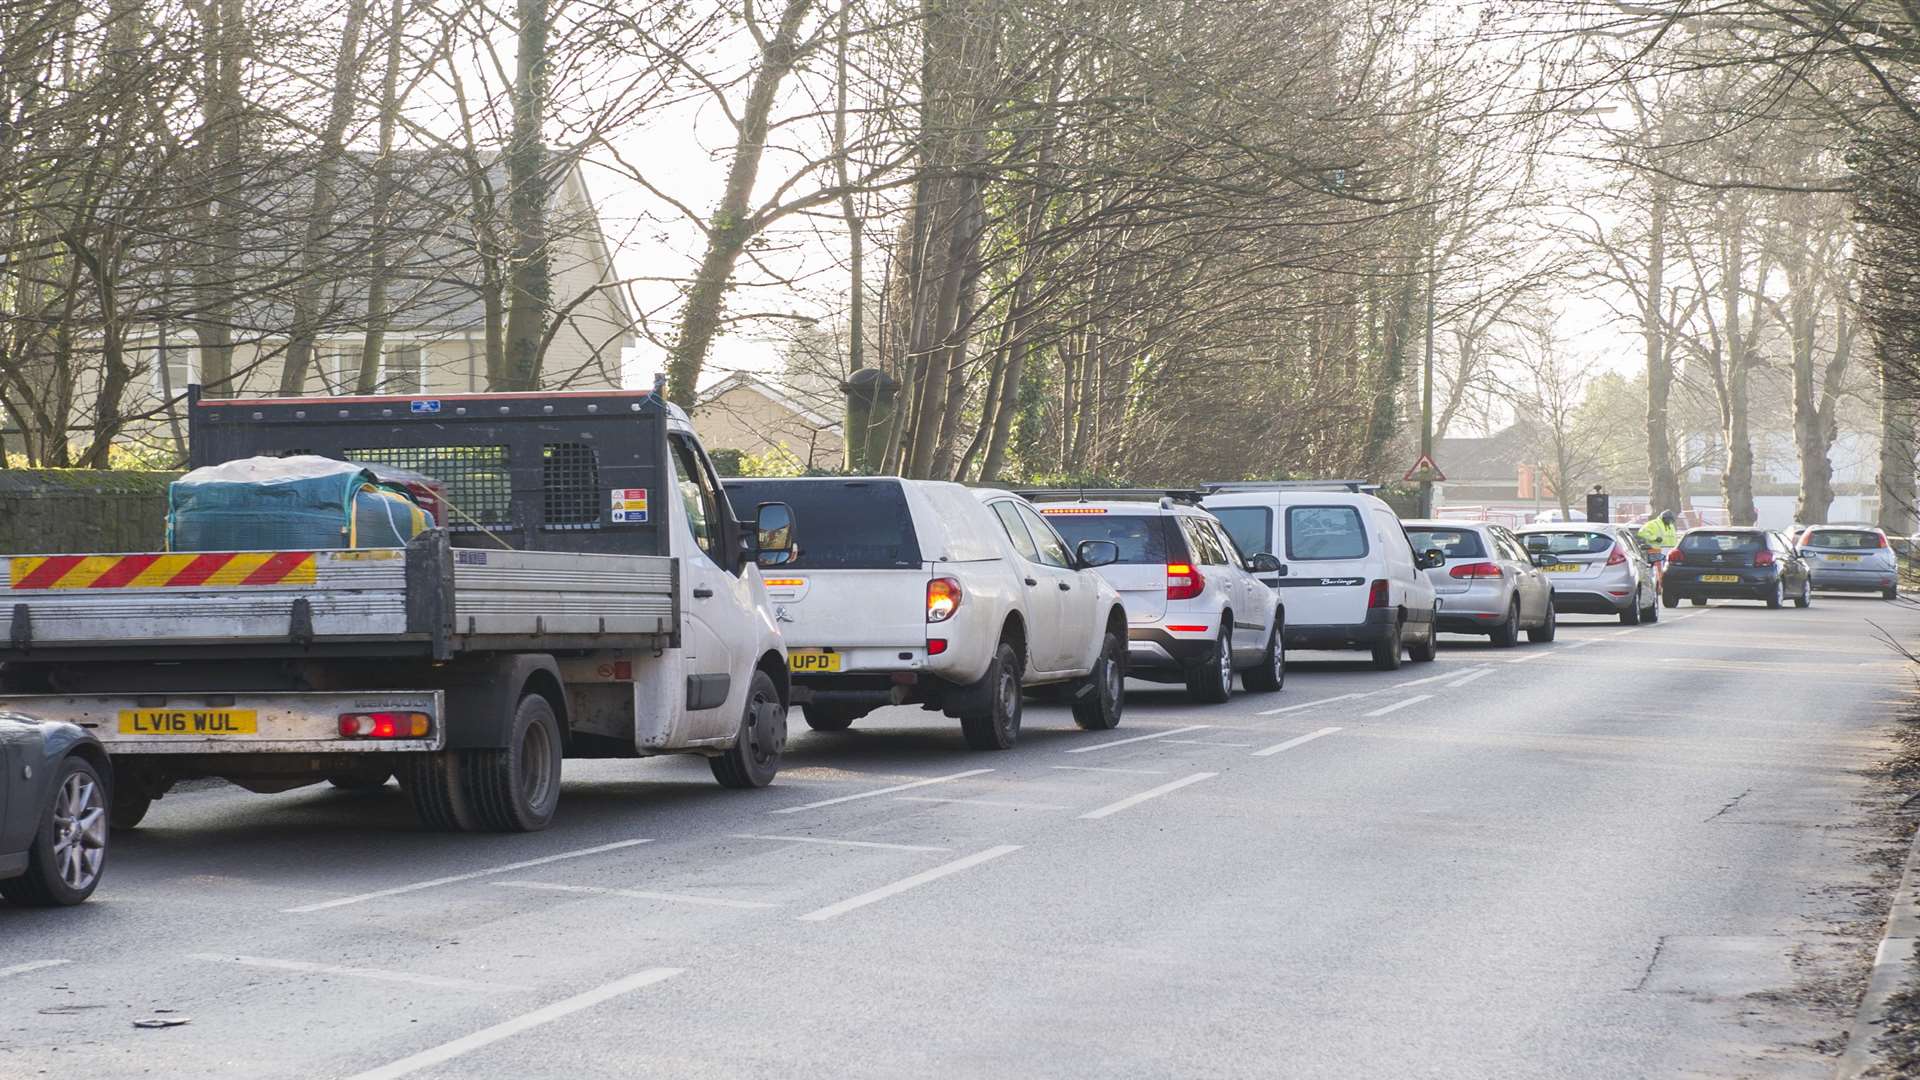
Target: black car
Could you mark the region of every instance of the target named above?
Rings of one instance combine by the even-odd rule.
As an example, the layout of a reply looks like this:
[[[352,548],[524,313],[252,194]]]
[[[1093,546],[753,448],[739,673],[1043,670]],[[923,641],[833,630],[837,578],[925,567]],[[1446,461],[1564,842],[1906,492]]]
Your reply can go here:
[[[1770,608],[1781,608],[1789,598],[1801,609],[1811,604],[1811,576],[1808,563],[1780,534],[1756,527],[1696,528],[1685,533],[1667,557],[1663,586],[1663,605],[1672,609],[1683,599],[1702,606],[1710,599],[1736,599],[1764,601]]]
[[[82,728],[67,723],[45,722],[16,714],[0,713],[0,897],[24,907],[80,904],[93,893],[104,871],[108,844],[109,770],[107,755],[96,738]]]

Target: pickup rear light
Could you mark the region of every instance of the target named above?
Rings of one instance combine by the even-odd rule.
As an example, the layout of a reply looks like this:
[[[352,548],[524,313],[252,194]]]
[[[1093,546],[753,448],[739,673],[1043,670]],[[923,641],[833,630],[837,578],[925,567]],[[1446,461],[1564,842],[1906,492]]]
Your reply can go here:
[[[962,602],[963,594],[959,580],[949,577],[940,577],[929,580],[926,591],[926,622],[937,623],[949,620],[955,613]]]
[[[1449,576],[1456,579],[1471,579],[1498,578],[1503,576],[1503,570],[1494,562],[1476,562],[1457,565],[1449,569]],[[1384,606],[1384,600],[1381,604],[1372,606]]]
[[[1388,581],[1376,578],[1371,584],[1368,602],[1368,608],[1373,609],[1388,607],[1389,597]]]
[[[1772,551],[1768,549],[1762,549],[1755,554],[1753,564],[1756,567],[1765,567],[1774,565],[1775,561],[1775,557]]]
[[[927,642],[927,651],[929,656],[939,655],[943,654],[948,648],[948,642],[946,639],[934,638],[929,638]]]
[[[1193,599],[1201,594],[1205,586],[1205,578],[1196,567],[1187,563],[1168,563],[1166,570],[1166,599],[1171,600],[1182,600]]]
[[[421,712],[372,712],[343,714],[339,718],[339,732],[342,737],[386,739],[395,738],[417,738],[429,735],[431,728],[431,715]]]
[[[1627,562],[1627,555],[1622,545],[1616,543],[1612,548],[1606,563],[1609,566],[1616,566],[1621,565]]]

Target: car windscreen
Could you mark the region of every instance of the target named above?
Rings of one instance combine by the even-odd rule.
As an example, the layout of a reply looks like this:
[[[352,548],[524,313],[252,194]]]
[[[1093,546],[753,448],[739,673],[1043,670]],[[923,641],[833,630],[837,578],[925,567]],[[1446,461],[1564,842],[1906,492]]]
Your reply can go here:
[[[1811,530],[1802,546],[1817,548],[1853,550],[1880,548],[1881,544],[1878,534],[1861,530],[1827,529]]]
[[[1476,531],[1465,529],[1409,528],[1407,534],[1414,550],[1421,553],[1435,548],[1441,550],[1448,559],[1465,558],[1485,558],[1486,550],[1481,538]]]
[[[1166,540],[1166,517],[1132,514],[1066,512],[1075,508],[1056,509],[1042,506],[1041,510],[1046,519],[1067,542],[1069,548],[1077,550],[1082,541],[1101,540],[1114,542],[1119,550],[1118,564],[1163,564],[1169,561]]]
[[[1328,506],[1294,506],[1287,509],[1286,542],[1288,558],[1294,560],[1362,559],[1369,550],[1360,510],[1351,506],[1333,505]]]
[[[1765,536],[1756,532],[1696,532],[1687,533],[1681,540],[1680,549],[1685,552],[1718,553],[1739,553],[1754,552],[1766,546]]]
[[[1566,530],[1562,531],[1532,531],[1519,534],[1523,544],[1529,552],[1545,552],[1557,555],[1576,555],[1599,554],[1607,552],[1614,546],[1615,538],[1605,533],[1586,530]]]
[[[1248,556],[1270,552],[1273,546],[1271,529],[1272,513],[1270,509],[1258,506],[1209,508],[1209,512],[1221,523],[1241,552]]]
[[[911,513],[898,480],[803,480],[729,480],[724,487],[737,518],[750,523],[760,502],[784,502],[793,508],[799,557],[781,567],[795,570],[916,568],[923,564]]]

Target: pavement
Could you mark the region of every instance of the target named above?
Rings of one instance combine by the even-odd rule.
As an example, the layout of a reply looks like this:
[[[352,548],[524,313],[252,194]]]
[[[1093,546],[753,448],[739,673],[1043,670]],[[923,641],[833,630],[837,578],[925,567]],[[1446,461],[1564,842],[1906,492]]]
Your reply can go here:
[[[1655,627],[1568,618],[1556,643],[1496,649],[1477,639],[1447,638],[1438,662],[1377,673],[1356,654],[1296,653],[1284,691],[1195,706],[1174,689],[1133,684],[1119,730],[1083,733],[1061,708],[1029,705],[1019,746],[1003,754],[968,753],[955,723],[911,708],[878,712],[838,735],[795,729],[781,778],[765,792],[722,791],[697,759],[569,762],[559,821],[540,835],[450,836],[419,831],[398,788],[352,794],[319,787],[264,797],[225,787],[172,794],[132,833],[117,834],[105,884],[86,906],[51,913],[0,907],[0,1077],[134,1077],[1485,1077],[1830,1076],[1852,1020],[1907,845],[1886,765],[1913,678],[1878,635],[1920,640],[1920,609],[1823,594],[1809,611],[1730,604],[1667,611]]]

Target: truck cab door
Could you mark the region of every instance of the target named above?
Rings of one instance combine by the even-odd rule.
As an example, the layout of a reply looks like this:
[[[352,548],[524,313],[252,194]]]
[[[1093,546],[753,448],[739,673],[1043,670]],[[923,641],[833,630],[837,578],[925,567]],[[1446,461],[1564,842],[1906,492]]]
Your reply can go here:
[[[753,598],[749,584],[739,573],[737,552],[729,550],[724,506],[719,487],[694,441],[681,433],[669,434],[676,505],[672,506],[674,544],[683,561],[679,584],[683,628],[681,649],[685,679],[684,698],[691,739],[719,738],[733,733],[738,726],[747,687],[741,677],[751,660],[744,653],[756,639]]]

